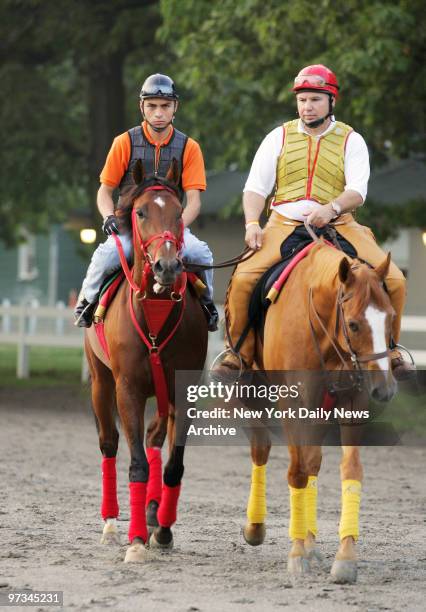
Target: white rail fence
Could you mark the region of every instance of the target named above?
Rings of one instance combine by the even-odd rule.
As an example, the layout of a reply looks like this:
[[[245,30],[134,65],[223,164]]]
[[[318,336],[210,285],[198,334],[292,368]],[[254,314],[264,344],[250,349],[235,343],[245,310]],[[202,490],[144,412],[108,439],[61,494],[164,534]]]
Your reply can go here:
[[[7,300],[3,300],[0,306],[0,344],[9,344],[18,346],[17,355],[16,376],[21,379],[30,377],[30,347],[80,348],[83,346],[83,329],[73,326],[73,310],[66,307],[64,303],[60,302],[54,307],[48,307],[40,306],[37,300],[33,300],[29,303],[17,306],[12,304]],[[81,373],[83,380],[87,380],[87,364],[83,356]]]
[[[83,330],[74,326],[73,310],[60,301],[55,308],[40,306],[36,299],[27,304],[17,306],[12,304],[6,299],[0,305],[0,344],[9,344],[18,346],[16,372],[17,378],[28,378],[30,374],[30,347],[41,347],[81,348],[83,344]],[[426,347],[426,316],[415,316],[407,315],[402,318],[402,332],[425,333],[424,347]],[[209,347],[207,361],[208,366],[212,363],[213,359],[223,349],[223,341],[221,331],[209,335]],[[412,354],[418,366],[426,366],[426,348],[423,350],[413,350]],[[82,361],[81,376],[83,381],[87,380],[88,374],[86,359],[83,355]]]

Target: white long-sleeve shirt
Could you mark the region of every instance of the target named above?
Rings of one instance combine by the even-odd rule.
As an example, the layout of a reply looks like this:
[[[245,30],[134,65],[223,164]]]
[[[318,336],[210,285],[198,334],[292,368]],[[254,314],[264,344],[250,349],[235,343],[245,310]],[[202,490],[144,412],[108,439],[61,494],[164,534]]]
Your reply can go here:
[[[244,188],[244,192],[249,191],[254,192],[266,198],[272,191],[276,181],[277,162],[283,146],[283,127],[281,126],[271,131],[264,139],[256,152],[249,175]],[[367,188],[370,172],[368,148],[363,138],[359,133],[352,131],[348,136],[346,144],[344,163],[345,185],[345,190],[353,190],[359,193],[364,201],[367,194]],[[306,218],[303,215],[322,205],[312,200],[304,200],[294,202],[285,203],[272,207],[276,212],[293,220],[302,221]],[[336,128],[333,120],[329,126],[321,135],[311,137],[318,139]],[[298,132],[307,133],[301,120],[298,121]]]

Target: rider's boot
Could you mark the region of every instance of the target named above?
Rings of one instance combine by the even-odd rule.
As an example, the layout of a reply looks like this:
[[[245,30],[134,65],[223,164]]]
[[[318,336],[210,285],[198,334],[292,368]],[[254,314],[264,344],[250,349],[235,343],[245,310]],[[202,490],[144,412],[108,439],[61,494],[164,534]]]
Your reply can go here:
[[[97,303],[90,303],[81,295],[74,309],[74,313],[75,321],[74,325],[80,327],[88,328],[92,325],[94,312],[96,307]]]
[[[393,375],[396,380],[400,382],[403,381],[410,380],[416,377],[416,367],[415,365],[404,360],[401,354],[397,349],[393,349],[391,353],[391,366]]]
[[[208,323],[208,330],[211,332],[215,332],[218,328],[219,314],[216,307],[214,303],[211,299],[204,298],[202,302],[202,307]]]

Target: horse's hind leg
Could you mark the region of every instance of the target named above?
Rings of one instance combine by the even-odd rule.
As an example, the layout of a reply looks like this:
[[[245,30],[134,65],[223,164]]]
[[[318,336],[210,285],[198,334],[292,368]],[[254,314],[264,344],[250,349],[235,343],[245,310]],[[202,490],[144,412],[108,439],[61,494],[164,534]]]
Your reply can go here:
[[[118,534],[116,522],[119,511],[117,495],[116,472],[116,458],[119,436],[115,421],[114,411],[115,405],[115,383],[111,372],[96,356],[86,344],[86,353],[91,373],[92,407],[94,412],[99,438],[99,444],[102,455],[102,494],[101,515],[105,522],[101,542],[105,544],[118,543]]]
[[[331,569],[331,575],[335,583],[355,583],[357,578],[357,571],[356,550],[355,543],[359,534],[359,510],[361,494],[362,468],[359,451],[359,447],[349,446],[342,446],[343,455],[341,465],[342,495],[342,501],[341,516],[339,528],[340,545]]]
[[[165,550],[173,548],[173,535],[171,529],[172,525],[176,522],[178,501],[180,493],[182,479],[184,471],[183,457],[185,448],[181,439],[179,445],[176,444],[176,421],[174,413],[170,413],[168,423],[169,451],[169,457],[164,469],[161,502],[157,513],[158,525],[151,534],[150,541],[150,547]]]
[[[157,511],[161,501],[162,489],[162,460],[161,451],[167,432],[167,417],[160,417],[157,410],[147,429],[146,440],[146,452],[149,465],[149,476],[146,499],[146,514],[148,531],[151,533],[155,527],[158,527]]]
[[[251,453],[252,463],[251,484],[250,493],[247,505],[247,522],[243,529],[243,537],[248,544],[255,546],[262,544],[266,536],[265,520],[267,512],[266,497],[266,466],[269,456],[271,446],[268,430],[257,427],[253,431],[253,435],[251,441]]]

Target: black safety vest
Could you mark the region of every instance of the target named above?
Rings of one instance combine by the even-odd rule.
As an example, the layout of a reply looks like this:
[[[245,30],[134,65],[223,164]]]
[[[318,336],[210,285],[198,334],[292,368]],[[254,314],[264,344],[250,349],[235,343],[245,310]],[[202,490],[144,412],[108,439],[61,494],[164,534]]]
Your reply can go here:
[[[179,187],[180,200],[182,201],[184,196],[182,185],[183,156],[188,137],[183,133],[178,130],[174,129],[170,141],[165,145],[160,146],[158,165],[155,158],[156,147],[148,141],[141,126],[137,126],[128,130],[131,146],[131,150],[129,162],[127,169],[119,185],[119,191],[120,195],[130,187],[134,185],[133,175],[132,174],[134,166],[138,159],[142,160],[146,175],[157,175],[164,178],[174,157],[177,160],[179,168],[179,174],[180,178]]]

